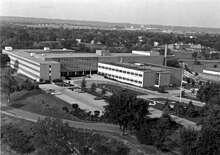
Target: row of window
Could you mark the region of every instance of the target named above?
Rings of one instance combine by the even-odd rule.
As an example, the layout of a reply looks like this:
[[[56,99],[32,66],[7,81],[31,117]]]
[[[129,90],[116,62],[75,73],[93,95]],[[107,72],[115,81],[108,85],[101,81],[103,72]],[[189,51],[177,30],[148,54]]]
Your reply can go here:
[[[84,61],[82,62],[87,61],[92,61],[96,62],[98,60],[94,58],[76,58],[78,59],[74,58],[54,58],[54,62],[55,61],[61,62],[59,61],[63,62],[68,61],[75,62],[73,61],[78,62]]]
[[[111,78],[121,79],[124,80],[137,83],[142,84],[142,81],[135,80],[123,77],[119,76],[117,76],[105,73],[102,73],[102,74]]]
[[[99,66],[97,67],[105,69],[118,72],[128,74],[137,76],[141,77],[144,75],[140,74],[131,72],[118,69],[101,66]]]

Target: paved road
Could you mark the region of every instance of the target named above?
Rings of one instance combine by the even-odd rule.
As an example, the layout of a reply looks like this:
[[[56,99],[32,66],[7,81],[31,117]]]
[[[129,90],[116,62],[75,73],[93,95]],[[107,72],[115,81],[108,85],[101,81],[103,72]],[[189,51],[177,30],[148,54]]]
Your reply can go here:
[[[72,121],[63,119],[64,122],[68,122],[70,125],[71,126],[78,128],[88,129],[101,131],[105,131],[117,133],[121,133],[118,126],[116,125],[104,123],[92,123],[86,122]],[[35,122],[39,119],[37,118],[43,119],[47,116],[45,116],[33,113],[19,109],[15,108],[13,108],[5,104],[1,103],[1,112],[5,114],[13,116],[27,120]],[[201,128],[197,126],[196,127],[196,123],[190,121],[176,116],[171,115],[171,116],[176,122],[181,124],[186,127],[190,127],[195,129],[198,130]],[[151,113],[150,117],[154,118],[155,117],[159,117],[162,115],[162,111],[160,111],[151,107],[149,109],[150,114]]]
[[[71,126],[78,128],[89,129],[94,130],[105,131],[117,133],[121,133],[118,126],[116,125],[104,123],[90,123],[86,122],[72,121],[63,119],[64,122],[68,122],[70,125]],[[1,103],[1,113],[2,113],[13,116],[27,120],[35,122],[39,119],[37,118],[43,119],[47,116],[45,116],[33,113],[19,109],[10,107],[5,104]]]

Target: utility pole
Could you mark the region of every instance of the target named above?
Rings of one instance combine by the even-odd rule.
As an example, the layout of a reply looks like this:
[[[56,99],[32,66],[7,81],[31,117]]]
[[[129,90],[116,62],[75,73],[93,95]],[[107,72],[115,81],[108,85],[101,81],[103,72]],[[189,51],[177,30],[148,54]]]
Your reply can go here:
[[[180,97],[179,101],[181,104],[182,96],[182,84],[184,72],[185,66],[184,62],[182,62],[182,74],[181,79],[180,92]]]

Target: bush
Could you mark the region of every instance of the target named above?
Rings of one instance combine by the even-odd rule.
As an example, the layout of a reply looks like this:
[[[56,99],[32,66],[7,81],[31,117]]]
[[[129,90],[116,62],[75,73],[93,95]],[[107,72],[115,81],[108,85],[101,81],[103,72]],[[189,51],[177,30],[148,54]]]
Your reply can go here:
[[[72,104],[72,108],[74,109],[78,109],[79,107],[79,105],[77,104]]]
[[[1,128],[1,139],[2,143],[6,144],[7,145],[13,150],[19,153],[29,153],[35,150],[35,149],[32,143],[31,142],[31,137],[27,135],[20,129],[11,124],[6,124],[8,125],[3,125]]]
[[[67,107],[63,107],[62,109],[67,112],[69,111]]]
[[[30,91],[34,90],[34,83],[33,83],[29,80],[28,79],[22,84],[22,88],[25,90]]]
[[[52,80],[52,82],[63,82],[63,80],[61,79],[56,79]]]
[[[94,112],[94,116],[97,117],[100,115],[100,111],[96,110]]]

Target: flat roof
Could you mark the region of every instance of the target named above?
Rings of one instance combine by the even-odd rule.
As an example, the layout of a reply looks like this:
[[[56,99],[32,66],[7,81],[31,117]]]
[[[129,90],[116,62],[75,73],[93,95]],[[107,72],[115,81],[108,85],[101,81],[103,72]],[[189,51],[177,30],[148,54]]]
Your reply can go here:
[[[158,67],[157,67],[153,65],[147,64],[143,64],[143,66],[135,65],[135,63],[119,62],[113,62],[111,63],[104,63],[102,64],[107,64],[121,67],[126,68],[132,69],[135,70],[147,72],[148,71],[157,71],[168,72],[168,69],[164,68],[162,67],[164,66]]]
[[[21,51],[29,53],[57,53],[58,52],[63,53],[70,52],[74,52],[74,50],[66,49],[52,49],[48,50],[40,49],[16,49],[11,51]]]
[[[14,50],[10,51],[4,50],[3,51],[10,53],[19,57],[25,58],[31,61],[42,64],[49,64],[54,63],[52,64],[56,63],[60,63],[59,62],[51,61],[45,61],[41,59],[37,58],[31,56],[30,53],[27,52],[22,50]]]
[[[207,70],[211,71],[220,72],[220,68],[214,68],[208,67],[202,70]]]

